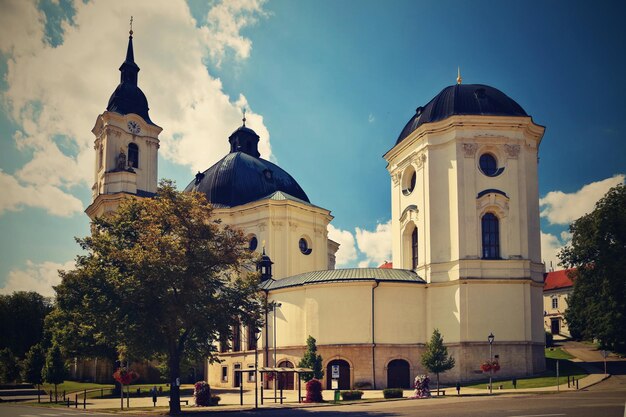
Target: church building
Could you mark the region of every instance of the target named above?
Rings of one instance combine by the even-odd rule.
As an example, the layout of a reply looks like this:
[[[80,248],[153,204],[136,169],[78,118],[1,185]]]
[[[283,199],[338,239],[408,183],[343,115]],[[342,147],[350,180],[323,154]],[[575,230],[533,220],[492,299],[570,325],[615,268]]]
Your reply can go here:
[[[259,136],[244,122],[227,138],[231,151],[191,181],[184,190],[202,192],[215,207],[214,214],[226,224],[241,229],[248,238],[249,250],[263,252],[268,270],[260,285],[271,305],[258,341],[254,330],[234,323],[232,340],[220,345],[220,363],[208,364],[206,378],[211,386],[254,388],[254,375],[235,371],[254,367],[256,350],[260,366],[294,368],[302,358],[309,334],[315,338],[324,363],[324,388],[330,388],[331,367],[339,366],[339,389],[368,385],[374,388],[409,387],[415,375],[426,373],[419,360],[435,328],[439,330],[457,366],[440,376],[445,383],[483,379],[479,366],[489,358],[489,334],[494,336],[492,348],[500,364],[499,376],[520,377],[545,370],[542,293],[544,266],[541,262],[537,166],[539,147],[544,131],[515,101],[496,88],[479,84],[463,84],[459,75],[456,84],[446,87],[429,101],[417,108],[384,156],[390,176],[393,268],[365,268],[335,269],[335,255],[340,245],[328,238],[328,224],[333,220],[330,210],[314,205],[294,178],[278,166],[260,157],[258,149]],[[153,196],[157,185],[157,154],[161,129],[149,119],[147,99],[138,86],[131,31],[126,58],[120,69],[121,81],[93,129],[96,155],[93,201],[86,211],[92,219],[114,210],[123,198]],[[277,383],[286,390],[297,387],[294,374],[286,374]]]

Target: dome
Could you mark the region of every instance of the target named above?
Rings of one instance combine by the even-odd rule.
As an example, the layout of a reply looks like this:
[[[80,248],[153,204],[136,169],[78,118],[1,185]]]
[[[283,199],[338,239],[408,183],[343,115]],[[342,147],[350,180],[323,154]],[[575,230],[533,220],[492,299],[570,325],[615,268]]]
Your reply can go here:
[[[147,98],[138,86],[128,83],[120,83],[111,96],[107,106],[107,110],[124,115],[131,113],[139,115],[149,124],[154,124],[149,117],[149,110]]]
[[[416,109],[416,113],[407,123],[400,134],[396,142],[398,144],[411,133],[423,124],[442,120],[453,115],[479,115],[502,116],[528,116],[522,107],[512,99],[498,89],[483,84],[457,84],[445,88],[427,104]]]
[[[232,207],[271,197],[275,192],[281,192],[305,203],[310,203],[309,199],[298,183],[285,171],[271,162],[241,151],[236,151],[228,154],[214,165],[202,173],[198,173],[195,179],[183,191],[197,191],[205,194],[209,202],[218,207]]]

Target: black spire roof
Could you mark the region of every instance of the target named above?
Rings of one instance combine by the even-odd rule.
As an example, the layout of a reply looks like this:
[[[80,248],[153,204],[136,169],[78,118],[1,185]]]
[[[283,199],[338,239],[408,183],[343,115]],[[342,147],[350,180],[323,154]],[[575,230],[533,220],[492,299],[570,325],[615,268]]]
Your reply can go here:
[[[140,69],[134,61],[134,56],[132,40],[132,29],[129,38],[128,46],[125,60],[120,67],[121,76],[120,83],[109,99],[107,110],[125,115],[131,113],[139,115],[149,124],[154,124],[150,119],[148,113],[149,109],[146,97],[138,86],[138,73]]]
[[[228,137],[231,144],[231,152],[201,174],[199,171],[195,179],[188,184],[184,191],[197,191],[205,194],[209,202],[218,207],[232,207],[263,199],[288,199],[306,204],[310,204],[308,197],[295,179],[280,167],[259,157],[258,146],[259,136],[251,129],[243,125]]]
[[[522,107],[512,99],[496,88],[480,84],[457,84],[445,88],[426,105],[418,107],[415,113],[402,130],[396,142],[398,144],[411,133],[423,124],[442,120],[453,115],[484,115],[507,116],[528,116]]]

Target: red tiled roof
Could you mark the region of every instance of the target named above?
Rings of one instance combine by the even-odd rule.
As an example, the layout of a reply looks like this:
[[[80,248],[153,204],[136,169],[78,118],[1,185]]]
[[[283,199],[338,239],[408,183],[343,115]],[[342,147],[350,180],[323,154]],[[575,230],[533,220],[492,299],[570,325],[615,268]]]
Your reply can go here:
[[[567,270],[562,270],[550,272],[544,274],[544,291],[565,288],[573,287],[573,283],[571,279],[568,275],[574,269],[565,269]]]
[[[393,263],[391,262],[386,261],[381,265],[378,267],[381,269],[393,269]]]

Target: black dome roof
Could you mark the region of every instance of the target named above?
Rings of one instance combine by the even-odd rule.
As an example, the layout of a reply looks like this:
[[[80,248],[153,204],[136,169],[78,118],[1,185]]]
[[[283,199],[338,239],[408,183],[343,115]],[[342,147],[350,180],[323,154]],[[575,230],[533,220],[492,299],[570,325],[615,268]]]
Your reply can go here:
[[[218,207],[232,207],[267,198],[278,191],[282,192],[305,202],[310,203],[306,194],[293,177],[276,165],[268,161],[240,151],[230,153],[204,172],[196,174],[196,179],[187,186],[184,191],[197,191],[205,194],[209,202]]]
[[[138,86],[127,83],[120,83],[111,96],[107,106],[107,110],[124,115],[131,113],[139,115],[149,124],[154,124],[149,117],[149,110],[147,98]]]
[[[408,122],[397,139],[396,144],[400,143],[407,136],[423,124],[442,120],[453,115],[484,115],[507,116],[528,116],[522,107],[512,99],[496,88],[480,84],[457,84],[445,88],[427,104],[423,107],[418,107],[415,114]]]

